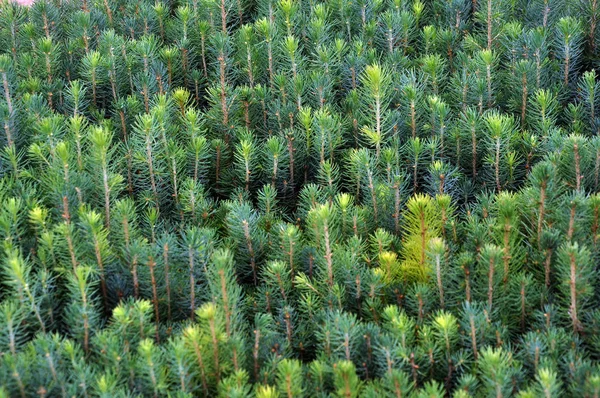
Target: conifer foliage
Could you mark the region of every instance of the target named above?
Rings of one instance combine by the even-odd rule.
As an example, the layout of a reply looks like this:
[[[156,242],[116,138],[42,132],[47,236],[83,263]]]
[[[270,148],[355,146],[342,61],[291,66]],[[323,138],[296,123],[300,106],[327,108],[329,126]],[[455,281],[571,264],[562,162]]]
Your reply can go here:
[[[598,397],[600,393],[600,117],[600,2],[593,0],[140,0],[36,0],[30,7],[0,1],[0,397],[462,397]]]

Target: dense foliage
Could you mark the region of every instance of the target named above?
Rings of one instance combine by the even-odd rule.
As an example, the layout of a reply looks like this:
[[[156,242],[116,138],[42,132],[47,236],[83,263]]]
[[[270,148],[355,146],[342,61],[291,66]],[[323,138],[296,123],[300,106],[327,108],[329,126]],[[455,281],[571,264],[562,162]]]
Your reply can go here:
[[[591,0],[165,0],[39,0],[30,9],[2,0],[0,4],[0,239],[0,396],[35,397],[221,396],[226,397],[510,397],[600,397],[600,283],[598,272],[600,239],[600,83],[594,68],[600,66],[600,2]]]

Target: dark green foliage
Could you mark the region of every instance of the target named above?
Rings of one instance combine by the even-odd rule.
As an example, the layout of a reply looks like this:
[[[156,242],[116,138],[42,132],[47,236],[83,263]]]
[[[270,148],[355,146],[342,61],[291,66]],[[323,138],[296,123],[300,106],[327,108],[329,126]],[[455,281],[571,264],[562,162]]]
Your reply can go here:
[[[600,281],[597,266],[600,244],[600,85],[596,70],[600,65],[600,3],[594,0],[413,0],[364,0],[316,2],[295,0],[71,1],[40,0],[28,8],[8,1],[0,1],[0,364],[0,397],[22,397],[302,397],[597,397],[600,393]]]

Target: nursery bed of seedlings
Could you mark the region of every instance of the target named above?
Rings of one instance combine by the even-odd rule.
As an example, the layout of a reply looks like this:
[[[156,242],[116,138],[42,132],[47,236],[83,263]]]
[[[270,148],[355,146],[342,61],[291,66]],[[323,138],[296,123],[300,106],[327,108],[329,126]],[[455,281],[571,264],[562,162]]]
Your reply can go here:
[[[415,397],[598,397],[600,393],[600,321],[598,265],[600,250],[600,84],[595,69],[600,63],[600,3],[595,0],[141,0],[38,0],[28,7],[1,0],[0,15],[0,397]]]

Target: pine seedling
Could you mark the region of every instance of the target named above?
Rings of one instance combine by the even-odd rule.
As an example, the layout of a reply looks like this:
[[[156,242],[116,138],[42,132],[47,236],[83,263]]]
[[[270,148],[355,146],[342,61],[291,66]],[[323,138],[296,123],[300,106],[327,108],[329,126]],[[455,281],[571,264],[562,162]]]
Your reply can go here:
[[[111,203],[115,194],[119,194],[119,187],[123,180],[120,174],[114,172],[109,169],[116,147],[111,148],[112,134],[103,127],[91,128],[89,138],[91,142],[91,153],[90,159],[94,163],[90,166],[96,170],[102,182],[104,201],[104,220],[105,227],[108,231],[110,227],[110,215]]]
[[[507,192],[501,192],[495,196],[494,206],[497,213],[496,218],[496,224],[494,230],[495,242],[502,251],[503,283],[506,286],[510,274],[521,269],[525,254],[522,244],[520,228],[520,214],[518,210],[520,201],[518,196]]]
[[[214,379],[212,374],[213,370],[210,363],[211,354],[208,347],[209,343],[205,332],[197,325],[193,325],[185,328],[182,332],[182,338],[189,357],[190,357],[195,368],[194,376],[194,381],[200,388],[205,397],[209,396],[210,391],[214,388]]]
[[[7,3],[2,6],[2,10],[5,17],[0,26],[6,33],[3,35],[3,39],[6,44],[10,54],[15,65],[17,65],[17,53],[24,47],[23,38],[19,33],[19,27],[26,22],[27,13],[24,7],[11,3]]]
[[[104,62],[103,69],[106,75],[106,79],[110,84],[110,94],[114,103],[116,103],[120,97],[121,76],[124,76],[123,69],[122,60],[117,52],[124,44],[124,38],[116,33],[114,30],[106,30],[99,40],[98,47],[104,57]],[[141,41],[134,42],[134,51],[143,64],[144,76],[149,76],[149,60],[153,58],[156,47],[156,43],[147,37]],[[146,106],[146,111],[148,111],[149,94],[146,89],[144,93],[144,103]]]
[[[229,235],[234,239],[237,247],[237,254],[243,262],[238,263],[240,275],[244,278],[250,276],[255,286],[258,282],[258,268],[261,260],[263,248],[265,244],[265,237],[263,232],[258,228],[259,224],[259,216],[256,210],[252,209],[249,203],[244,202],[242,203],[232,203],[226,219],[226,224],[229,231]]]
[[[272,292],[269,295],[269,307],[281,308],[288,304],[292,291],[292,283],[291,274],[285,263],[278,261],[267,263],[263,274],[263,278],[265,282],[265,288]]]
[[[15,108],[13,104],[13,89],[12,85],[14,71],[13,70],[13,63],[7,54],[2,54],[0,57],[0,77],[2,81],[2,85],[6,104],[7,116],[4,122],[4,127],[7,145],[10,147],[14,146],[16,137],[12,131],[15,117]]]
[[[512,311],[504,310],[510,313],[509,319],[503,322],[508,327],[514,326],[523,334],[528,328],[528,322],[534,310],[543,299],[543,289],[541,283],[538,282],[531,273],[525,272],[517,272],[509,278],[508,294],[504,297],[505,303],[505,307],[514,309]]]
[[[179,60],[179,49],[174,46],[169,47],[165,47],[161,48],[159,52],[161,59],[165,65],[167,73],[168,80],[167,81],[169,87],[174,87],[176,83],[180,83],[180,79],[177,79],[178,75],[176,72],[179,72],[180,68],[181,68]]]
[[[256,179],[258,172],[259,164],[258,162],[259,158],[258,149],[253,136],[250,132],[244,132],[240,134],[240,142],[236,145],[235,154],[235,164],[237,171],[239,180],[244,186],[246,191],[250,191],[252,180]]]
[[[485,98],[486,108],[489,109],[495,105],[496,101],[496,83],[493,78],[496,76],[495,69],[498,62],[498,56],[492,49],[488,48],[480,51],[476,57],[475,62],[485,76],[486,88]]]
[[[382,385],[382,390],[390,396],[408,396],[413,391],[414,385],[407,373],[401,370],[396,369],[392,369],[383,376]]]
[[[414,395],[417,398],[441,398],[447,396],[443,385],[436,381],[432,380],[425,383],[421,389],[417,391]]]
[[[250,396],[251,387],[248,383],[249,377],[245,370],[238,370],[231,375],[227,377],[222,380],[218,387],[219,393],[219,397],[225,398],[226,397],[246,397]]]
[[[274,67],[274,43],[275,37],[277,33],[277,28],[272,18],[260,18],[255,23],[256,30],[260,33],[264,41],[263,48],[265,48],[267,56],[267,68],[269,85],[272,89],[274,82],[274,75],[276,71]]]
[[[334,284],[334,274],[333,249],[340,239],[339,232],[338,218],[334,207],[329,204],[319,204],[308,213],[307,218],[314,240],[315,247],[320,253],[318,264],[322,267],[324,279],[331,288]]]
[[[333,365],[334,381],[335,394],[339,397],[354,398],[360,396],[360,392],[362,387],[362,383],[356,373],[356,366],[350,361],[346,360],[337,362]]]
[[[47,37],[39,39],[37,49],[39,53],[39,57],[43,60],[45,75],[45,82],[44,86],[46,91],[46,97],[48,104],[51,109],[55,108],[54,97],[60,89],[56,78],[59,74],[58,66],[61,51],[61,47],[59,44],[55,44],[52,37]]]
[[[239,104],[235,100],[235,91],[230,82],[232,71],[231,66],[233,62],[231,59],[231,45],[229,37],[220,33],[216,33],[210,40],[210,44],[216,55],[216,70],[214,73],[216,84],[214,84],[207,89],[208,99],[211,107],[207,114],[213,120],[212,127],[220,132],[228,132],[238,125],[235,115]]]
[[[254,320],[252,354],[253,374],[255,382],[269,383],[273,383],[275,379],[277,367],[282,358],[288,355],[289,346],[287,340],[281,332],[277,330],[276,322],[272,315],[268,314],[256,314]]]
[[[447,366],[446,385],[447,390],[452,383],[456,369],[456,365],[454,359],[454,352],[456,349],[459,337],[459,326],[458,321],[455,316],[448,312],[440,311],[434,315],[432,325],[434,333],[440,340],[440,345],[444,352],[443,363]]]
[[[326,312],[324,322],[316,333],[317,337],[326,357],[331,361],[344,360],[350,361],[356,358],[361,349],[361,338],[365,331],[364,327],[354,314],[348,313],[343,311],[335,310]]]
[[[123,257],[128,253],[128,252],[133,240],[141,235],[138,226],[138,216],[136,210],[134,201],[129,198],[116,200],[113,209],[113,213],[114,217],[111,220],[111,241],[116,242],[116,246],[120,248]]]
[[[72,117],[75,118],[82,115],[87,109],[89,105],[89,100],[87,97],[87,86],[83,85],[80,80],[72,80],[69,85],[66,89],[64,93],[65,110],[67,113],[71,113]]]
[[[140,298],[140,272],[143,261],[149,253],[148,252],[148,243],[146,239],[142,238],[137,238],[132,241],[129,249],[126,254],[126,261],[129,266],[129,270],[131,274],[133,285],[133,297],[136,299]]]
[[[379,209],[376,189],[378,180],[376,162],[369,150],[365,148],[360,149],[351,151],[349,159],[353,168],[354,176],[356,180],[357,186],[366,192],[364,195],[365,204],[370,204],[372,209],[373,219],[376,225],[378,225],[379,219]]]
[[[431,110],[430,122],[427,126],[431,131],[430,137],[435,137],[439,141],[440,147],[440,151],[442,155],[445,153],[445,143],[448,126],[448,117],[450,110],[446,103],[437,96],[429,96],[427,100],[429,107]]]
[[[208,68],[207,57],[208,53],[207,48],[208,38],[211,32],[212,27],[210,22],[202,19],[197,22],[198,34],[198,38],[200,42],[200,56],[202,71],[202,75],[205,80],[208,76]]]
[[[589,197],[577,192],[572,192],[562,196],[561,201],[562,208],[567,209],[562,215],[558,221],[559,230],[563,233],[568,242],[572,242],[589,243],[589,237],[586,236],[590,226],[590,216]]]
[[[548,229],[542,233],[540,248],[538,249],[543,250],[543,258],[544,280],[545,285],[548,290],[551,285],[551,280],[553,280],[553,261],[555,252],[559,244],[560,240],[560,233],[556,230],[552,229]]]
[[[527,122],[529,117],[529,107],[530,99],[535,87],[535,64],[532,60],[526,59],[520,59],[515,63],[514,70],[514,74],[511,74],[508,79],[509,83],[512,88],[518,87],[518,90],[508,94],[511,98],[510,102],[516,113],[520,115],[521,128],[525,128]]]
[[[472,10],[474,14],[475,19],[480,25],[483,31],[482,34],[485,38],[485,48],[488,50],[492,50],[496,43],[501,33],[506,13],[507,2],[500,0],[486,0],[485,2],[477,3],[475,10]]]
[[[229,337],[241,327],[241,320],[242,291],[240,286],[237,282],[232,253],[227,250],[218,249],[212,255],[212,266],[208,269],[207,280],[210,287],[210,292],[212,299],[224,313],[225,333]]]
[[[192,49],[190,34],[194,29],[193,23],[197,21],[197,18],[194,18],[194,14],[198,15],[198,13],[192,11],[192,9],[187,5],[180,5],[175,11],[175,25],[180,29],[173,29],[170,33],[174,36],[173,41],[177,47],[179,52],[180,58],[179,62],[181,66],[183,86],[189,88],[190,82],[187,77],[190,76],[191,66],[195,64],[195,55]],[[198,6],[193,6],[195,10]]]
[[[217,307],[214,303],[208,302],[197,309],[196,313],[200,321],[200,327],[206,335],[207,342],[210,348],[211,353],[209,358],[212,363],[210,363],[213,370],[213,376],[217,384],[219,384],[223,371],[226,369],[226,364],[222,363],[224,359],[223,350],[226,343],[226,337],[222,328],[221,322]]]
[[[537,134],[542,137],[548,137],[556,127],[557,117],[558,102],[553,92],[549,90],[542,89],[535,92],[531,99],[528,126]]]
[[[34,359],[31,364],[34,377],[41,387],[40,390],[44,390],[50,395],[54,394],[59,395],[66,396],[68,383],[64,383],[65,377],[65,367],[61,360],[61,356],[63,349],[63,342],[61,337],[57,334],[51,335],[38,335],[27,347],[31,355]]]
[[[31,265],[23,259],[22,255],[14,249],[10,249],[6,252],[6,256],[3,266],[3,272],[5,276],[7,285],[13,288],[11,296],[19,301],[19,311],[34,316],[39,325],[42,332],[46,332],[46,322],[42,316],[40,305],[40,297],[36,297],[37,290],[33,279]]]
[[[98,51],[91,51],[83,57],[81,64],[81,75],[91,86],[91,104],[97,108],[100,97],[99,89],[105,80],[104,77],[105,76],[104,67],[105,63],[103,55]]]
[[[368,227],[366,217],[367,219],[368,209],[358,206],[354,202],[354,198],[351,194],[342,193],[336,195],[334,202],[338,212],[340,221],[339,222],[342,239],[352,236],[357,237],[366,235]]]
[[[190,166],[192,166],[192,177],[194,181],[205,182],[208,178],[208,160],[211,154],[211,150],[210,145],[206,138],[201,134],[191,136],[191,141],[189,147],[188,157],[190,160]]]
[[[592,395],[600,393],[600,375],[597,374],[597,372],[593,372],[585,381],[584,388],[584,394]]]
[[[395,173],[390,182],[391,183],[390,196],[393,195],[393,199],[389,197],[389,201],[394,204],[388,204],[389,207],[393,207],[393,224],[390,222],[393,226],[388,227],[391,229],[397,234],[400,232],[400,218],[401,208],[405,202],[407,198],[407,189],[409,182],[408,175],[401,173]]]
[[[147,338],[155,336],[155,325],[151,322],[152,312],[152,305],[150,301],[144,300],[134,300],[130,298],[121,302],[118,306],[113,309],[112,318],[109,326],[111,331],[121,336],[125,344],[133,347],[137,346],[140,342]]]
[[[533,388],[532,394],[535,394],[532,396],[538,396],[548,398],[560,396],[562,389],[562,383],[554,370],[544,367],[539,369],[536,375],[536,383]]]
[[[277,199],[277,192],[275,188],[268,184],[265,184],[257,193],[257,207],[261,215],[261,229],[264,230],[267,235],[267,244],[269,248],[273,248],[273,240],[271,234],[273,231],[273,227],[281,220],[282,210],[279,206],[279,202]]]
[[[301,362],[294,359],[284,359],[277,365],[277,390],[284,392],[287,397],[298,397],[304,395],[303,380],[303,371]]]
[[[412,169],[412,184],[413,192],[416,193],[421,177],[423,173],[423,168],[425,161],[425,143],[418,137],[413,139],[409,139],[405,147],[407,161]]]
[[[531,373],[535,373],[539,370],[543,360],[545,359],[547,349],[543,336],[536,332],[527,332],[522,338],[522,342],[521,355],[523,359],[524,368]]]
[[[80,215],[80,223],[85,234],[89,240],[85,242],[86,248],[86,253],[90,254],[89,262],[96,265],[100,280],[101,293],[103,298],[104,311],[108,311],[108,290],[106,280],[107,275],[105,266],[109,265],[112,259],[112,251],[109,245],[107,229],[102,225],[101,216],[98,212],[93,211],[87,211],[83,210]]]
[[[508,184],[514,182],[514,169],[510,168],[509,158],[513,152],[511,152],[514,133],[514,122],[513,118],[495,111],[491,111],[485,117],[486,126],[489,132],[487,147],[487,154],[485,161],[488,171],[490,183],[499,192],[503,190]]]
[[[316,391],[318,396],[327,396],[332,377],[333,370],[332,366],[321,360],[313,360],[308,366],[308,371],[306,376],[307,382],[314,386],[314,390]]]
[[[497,348],[487,347],[481,350],[477,365],[479,375],[483,385],[482,392],[487,395],[492,394],[497,397],[507,397],[511,395],[514,383],[518,381],[520,367],[518,362],[512,357],[512,353],[502,348]]]
[[[142,219],[140,225],[143,226],[142,229],[145,233],[145,237],[152,243],[156,242],[157,234],[157,230],[161,227],[162,221],[160,218],[160,210],[156,207],[149,207],[144,211]]]
[[[0,335],[0,346],[5,353],[9,353],[16,357],[18,351],[24,345],[28,337],[25,319],[27,313],[22,306],[21,307],[16,299],[5,299],[0,307],[0,324],[4,326]]]
[[[189,285],[188,289],[189,293],[188,297],[190,308],[190,317],[193,319],[195,315],[197,302],[197,296],[199,285],[206,273],[212,250],[210,243],[214,237],[214,231],[209,229],[200,229],[195,226],[191,226],[184,232],[183,241],[183,249],[185,253],[188,267],[188,273]]]
[[[299,271],[302,264],[301,259],[301,255],[303,247],[302,232],[296,225],[280,222],[274,229],[279,249],[273,251],[271,255],[273,259],[278,259],[285,262],[290,272],[292,281],[294,279],[297,271]]]
[[[379,16],[379,21],[381,25],[381,31],[379,35],[380,39],[380,46],[386,49],[388,53],[394,52],[398,45],[400,40],[400,31],[401,27],[400,18],[400,14],[394,10],[389,9]]]
[[[445,309],[445,286],[443,274],[447,274],[443,268],[442,261],[443,263],[446,251],[446,247],[444,241],[440,238],[433,238],[428,242],[427,253],[428,261],[431,265],[432,271],[430,271],[435,277],[439,298],[440,309]]]
[[[524,191],[524,198],[529,205],[530,219],[531,226],[529,228],[537,243],[539,249],[541,249],[542,237],[543,233],[549,226],[553,224],[555,217],[553,209],[562,192],[560,181],[556,176],[557,172],[555,165],[548,161],[541,161],[534,166],[528,177],[528,183],[530,187]]]
[[[393,249],[394,241],[394,236],[386,230],[382,228],[377,228],[369,238],[369,243],[372,255],[374,257],[380,256],[384,253],[388,252]]]
[[[431,55],[434,50],[435,40],[437,36],[437,28],[433,25],[427,25],[422,27],[421,34],[421,39],[423,47],[423,53],[427,55]]]
[[[555,51],[560,64],[561,76],[564,87],[567,88],[574,80],[572,77],[578,66],[582,52],[583,36],[582,26],[580,21],[572,17],[563,17],[556,23],[556,36]]]
[[[24,398],[26,397],[26,385],[29,385],[32,381],[32,376],[30,372],[31,367],[30,362],[34,361],[31,355],[19,355],[5,354],[3,361],[3,367],[5,367],[5,374],[3,378],[3,389],[8,390],[10,394]]]
[[[568,378],[573,381],[568,391],[570,394],[584,394],[583,388],[586,380],[592,372],[595,372],[595,367],[589,359],[583,357],[582,354],[581,348],[575,346],[565,350],[566,355],[561,364],[560,370],[566,372]],[[569,365],[571,369],[567,369]]]
[[[464,301],[459,321],[461,327],[465,333],[461,335],[464,345],[471,347],[473,354],[473,359],[477,361],[479,354],[479,349],[488,344],[493,343],[493,337],[491,331],[493,330],[486,307],[484,303]]]
[[[344,144],[344,138],[342,135],[342,121],[339,114],[326,107],[324,107],[314,112],[313,117],[313,125],[312,129],[313,137],[312,141],[313,147],[312,151],[319,154],[319,159],[321,163],[328,159],[333,162],[338,152]]]
[[[324,161],[326,162],[321,163],[316,177],[320,184],[322,186],[327,197],[330,202],[333,201],[334,196],[339,192],[340,178],[340,172],[338,168],[336,163],[333,163],[329,160]]]
[[[389,71],[378,64],[374,64],[366,67],[363,74],[360,79],[362,85],[361,94],[363,110],[362,118],[368,124],[363,128],[363,132],[370,143],[375,145],[376,151],[376,159],[379,160],[380,148],[382,143],[386,138],[388,132],[386,111],[391,101],[392,88],[391,81],[391,75]]]
[[[179,390],[182,394],[197,392],[199,386],[195,383],[193,379],[195,371],[192,360],[187,354],[184,339],[180,337],[180,338],[169,340],[168,345],[169,350],[166,353],[166,359],[169,369],[168,376],[171,383],[178,386]]]
[[[592,286],[597,277],[596,272],[593,268],[590,258],[591,254],[588,248],[575,242],[573,243],[568,242],[562,245],[558,252],[557,272],[558,278],[561,282],[559,289],[562,297],[565,302],[569,303],[568,310],[568,314],[571,321],[571,325],[574,333],[581,333],[585,330],[581,319],[582,314],[589,305],[592,292]]]
[[[297,220],[304,220],[307,226],[308,224],[306,218],[310,211],[318,206],[318,205],[327,201],[324,193],[322,188],[318,185],[314,184],[307,184],[303,186],[303,187],[298,196],[296,214]]]
[[[404,222],[405,240],[401,250],[402,266],[402,275],[398,276],[405,281],[425,281],[429,276],[428,268],[426,264],[427,255],[426,257],[427,248],[431,239],[439,237],[441,234],[439,220],[436,214],[437,210],[434,200],[430,196],[418,194],[407,201],[407,209],[404,214]]]
[[[482,248],[479,261],[479,267],[481,275],[481,288],[482,301],[487,302],[487,312],[490,317],[498,311],[498,300],[500,296],[499,287],[504,277],[501,266],[502,262],[502,250],[497,246],[491,244],[487,244]]]
[[[138,178],[133,182],[141,189],[149,189],[150,204],[159,208],[160,204],[159,187],[162,183],[162,176],[163,172],[162,162],[158,162],[161,156],[161,149],[158,144],[159,136],[158,124],[155,118],[148,113],[138,116],[134,129],[135,137],[132,137],[133,157],[134,165],[143,169],[143,179]]]
[[[287,70],[291,71],[291,77],[295,80],[298,76],[298,70],[303,69],[303,62],[302,51],[299,46],[299,42],[293,35],[289,35],[281,41],[281,45],[282,61],[285,57],[285,61],[278,65],[278,69],[283,70]]]
[[[0,237],[4,240],[3,245],[3,250],[17,250],[25,238],[25,232],[27,231],[26,218],[26,204],[21,198],[15,197],[4,198],[2,202],[2,208],[0,208]]]
[[[584,176],[587,171],[587,167],[589,163],[589,147],[587,138],[576,134],[572,134],[565,138],[559,164],[559,171],[570,188],[581,193],[585,188],[585,183]]]
[[[429,90],[433,96],[439,96],[442,89],[442,85],[446,78],[446,61],[438,54],[430,54],[422,57],[420,61],[420,65],[423,71]]]
[[[447,261],[449,251],[454,249],[453,246],[457,246],[458,244],[457,222],[456,215],[457,210],[450,196],[443,194],[441,195],[436,195],[435,198],[436,205],[438,206],[440,215],[441,235],[442,238],[449,247],[446,250],[446,259]]]
[[[98,310],[98,302],[93,293],[94,291],[97,279],[93,271],[90,267],[81,266],[74,272],[69,275],[69,283],[67,287],[71,299],[66,310],[66,317],[69,322],[69,334],[79,342],[87,355],[90,351],[90,344],[92,336],[101,324],[100,312]]]
[[[262,79],[259,73],[259,59],[257,49],[257,39],[255,36],[255,28],[251,25],[247,24],[240,27],[237,33],[238,39],[237,57],[241,65],[243,65],[246,72],[246,78],[250,88],[254,88],[256,83],[262,81]]]
[[[185,168],[184,165],[186,154],[185,149],[174,139],[168,139],[165,150],[165,154],[168,161],[167,166],[170,176],[172,191],[174,209],[180,214],[182,220],[183,216],[181,208],[180,188],[180,176]]]
[[[69,363],[70,370],[66,375],[71,385],[75,386],[75,394],[79,393],[85,395],[91,393],[92,387],[94,385],[93,378],[93,369],[90,364],[86,364],[84,354],[81,349],[81,347],[66,338],[63,343],[63,360]]]
[[[593,135],[598,135],[600,122],[598,119],[598,97],[600,89],[600,82],[597,82],[596,77],[596,71],[594,70],[584,72],[578,84],[578,91],[580,91],[585,111],[585,116],[589,121],[589,130]]]
[[[440,30],[437,36],[436,45],[441,52],[445,52],[448,58],[448,65],[451,72],[454,72],[455,68],[455,61],[456,53],[460,53],[462,45],[462,32],[457,32],[452,25],[451,27],[447,28],[440,29]],[[456,26],[457,22],[455,20],[454,25]]]
[[[108,371],[106,373],[95,376],[94,391],[100,398],[121,397],[126,397],[125,392],[123,386],[119,387],[120,382],[116,375],[112,372]]]
[[[279,397],[279,395],[278,391],[275,387],[267,385],[257,385],[255,391],[255,396],[258,398],[275,398]]]
[[[289,165],[288,164],[289,154],[286,147],[286,143],[282,137],[273,136],[266,141],[264,150],[260,152],[264,155],[264,159],[261,163],[264,169],[265,177],[270,177],[270,183],[273,188],[281,189],[288,176]]]
[[[153,391],[154,396],[157,397],[166,392],[168,387],[167,382],[166,365],[164,362],[163,354],[160,347],[156,346],[154,342],[150,339],[147,338],[139,342],[138,349],[139,373],[141,384],[141,389]]]
[[[318,16],[315,20],[317,33],[314,35],[318,36],[316,39],[319,43],[312,55],[318,69],[322,70],[324,77],[330,81],[333,79],[334,85],[339,78],[341,73],[341,60],[348,50],[347,43],[341,39],[331,39],[328,30],[331,27],[325,22],[321,22],[324,16]],[[319,7],[319,13],[325,14],[326,12],[323,7]],[[331,41],[327,43],[328,36]]]
[[[439,160],[437,160],[429,164],[428,172],[426,179],[426,187],[425,191],[430,195],[449,195],[450,197],[454,197],[458,196],[460,188],[458,184],[460,176],[459,169],[447,163]]]

